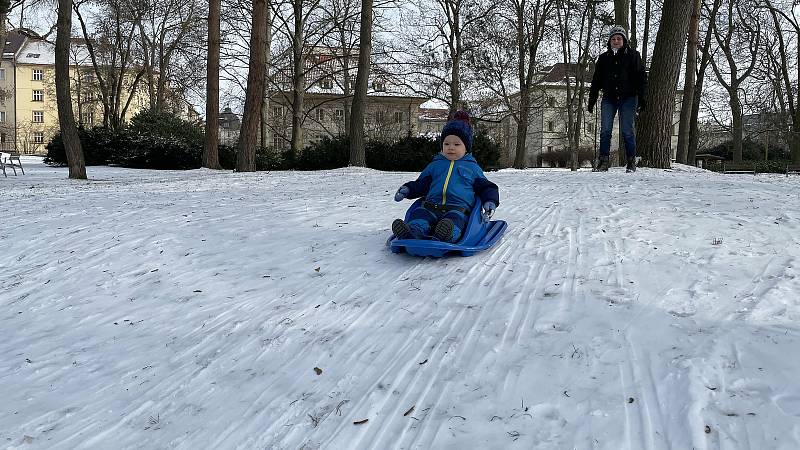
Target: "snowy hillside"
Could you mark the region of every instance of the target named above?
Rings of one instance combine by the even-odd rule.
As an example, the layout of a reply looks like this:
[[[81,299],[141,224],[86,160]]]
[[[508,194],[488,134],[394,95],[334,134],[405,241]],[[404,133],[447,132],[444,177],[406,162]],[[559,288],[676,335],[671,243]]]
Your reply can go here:
[[[600,449],[615,450],[710,449],[797,450],[800,443],[800,176],[722,175],[681,166],[671,171],[641,169],[635,173],[547,170],[505,171],[487,174],[500,188],[501,202],[495,217],[508,221],[508,232],[496,247],[469,258],[422,259],[388,252],[389,226],[411,203],[391,200],[396,189],[417,174],[354,169],[313,172],[236,173],[207,171],[165,172],[89,167],[90,181],[68,181],[65,168],[50,168],[31,158],[23,159],[27,175],[0,179],[3,201],[0,253],[0,449]]]

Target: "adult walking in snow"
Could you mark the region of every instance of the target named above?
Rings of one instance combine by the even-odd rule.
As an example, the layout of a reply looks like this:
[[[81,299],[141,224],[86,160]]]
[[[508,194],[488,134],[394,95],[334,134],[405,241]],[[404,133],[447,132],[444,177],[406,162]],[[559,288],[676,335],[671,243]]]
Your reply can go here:
[[[627,163],[627,172],[636,171],[636,151],[635,118],[637,112],[646,109],[647,74],[640,53],[629,46],[626,29],[617,25],[611,28],[607,45],[608,50],[600,55],[595,65],[588,102],[588,111],[592,114],[600,91],[603,91],[601,106],[601,124],[599,158],[595,168],[596,171],[607,171],[609,167],[609,158],[614,118],[618,111],[620,118],[620,131],[624,140]]]

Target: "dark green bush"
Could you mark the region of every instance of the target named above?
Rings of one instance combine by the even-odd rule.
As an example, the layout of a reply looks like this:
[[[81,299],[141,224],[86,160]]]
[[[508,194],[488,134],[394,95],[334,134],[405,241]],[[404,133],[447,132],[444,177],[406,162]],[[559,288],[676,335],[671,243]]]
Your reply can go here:
[[[480,166],[485,170],[495,170],[499,168],[498,166],[501,152],[500,145],[485,133],[478,129],[475,134],[472,149],[473,155]]]
[[[568,149],[555,149],[555,150],[543,152],[540,156],[541,162],[545,162],[551,167],[560,167],[567,168],[571,167],[572,156],[572,151]],[[581,164],[585,161],[591,161],[595,158],[593,149],[584,147],[579,149],[578,154],[579,163]]]
[[[236,160],[236,152],[237,150],[235,146],[230,146],[222,144],[218,144],[218,156],[220,165],[223,169],[232,170],[235,168]]]
[[[764,159],[765,151],[766,146],[761,143],[746,139],[742,143],[742,157],[743,161],[758,161]],[[733,161],[733,141],[729,140],[718,145],[698,152],[699,153],[707,153],[722,157],[729,161]],[[767,155],[770,161],[778,161],[791,159],[791,149],[777,145],[770,145],[769,150]]]
[[[97,127],[90,129],[79,129],[78,131],[84,155],[85,165],[89,166],[106,165],[112,152],[121,147],[123,143],[120,135],[102,127]],[[47,154],[43,163],[53,166],[67,166],[66,154],[61,134],[57,133],[46,146]]]
[[[295,158],[294,167],[300,170],[319,170],[339,168],[347,166],[349,162],[349,139],[345,136],[341,136],[333,138],[326,136],[319,141],[308,146]]]
[[[395,171],[421,171],[432,160],[433,156],[441,150],[440,144],[435,140],[425,137],[405,137],[394,143],[387,143],[376,141],[369,142],[366,146],[366,158],[367,166],[378,170]]]
[[[130,124],[123,132],[126,136],[126,145],[121,146],[109,157],[109,163],[132,168],[165,169],[180,170],[201,168],[204,135],[203,131],[199,126],[186,121],[170,113],[160,113],[148,111],[142,111],[132,118]]]
[[[791,160],[771,160],[769,161],[756,161],[756,172],[761,173],[785,173],[786,166]]]

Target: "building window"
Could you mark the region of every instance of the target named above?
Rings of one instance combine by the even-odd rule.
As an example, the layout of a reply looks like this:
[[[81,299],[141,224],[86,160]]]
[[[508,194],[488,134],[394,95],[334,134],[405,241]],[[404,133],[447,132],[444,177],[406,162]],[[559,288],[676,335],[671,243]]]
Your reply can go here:
[[[555,106],[556,101],[555,97],[548,97],[548,102],[547,100],[548,106],[553,107]]]
[[[86,125],[93,125],[94,121],[94,111],[83,112],[83,124]]]
[[[44,142],[44,133],[41,131],[35,131],[37,132],[33,132],[33,140],[34,144],[43,144]]]
[[[379,123],[383,123],[384,121],[384,112],[382,111],[376,111],[375,118],[376,122]]]
[[[44,121],[44,115],[43,111],[33,111],[32,116],[32,121],[35,123],[43,123]]]
[[[283,115],[283,108],[279,106],[276,106],[272,108],[273,116],[278,117],[282,117]]]
[[[32,101],[38,102],[42,102],[44,98],[44,94],[42,90],[33,90],[32,93]]]
[[[547,125],[547,129],[549,132],[553,132],[555,128],[554,123],[553,121],[548,121]]]
[[[318,122],[323,122],[325,118],[324,108],[318,108],[316,109],[315,110],[315,117]]]
[[[331,78],[326,77],[321,80],[319,84],[321,88],[326,89],[331,89],[333,86],[333,82]]]
[[[338,121],[343,121],[344,119],[344,110],[342,109],[336,109],[334,112],[335,120]]]
[[[553,147],[551,146],[547,146],[547,150],[548,152],[552,152],[553,151]]]
[[[6,73],[4,68],[0,68],[0,80],[5,80],[5,73]]]
[[[5,123],[6,121],[6,112],[4,111],[0,111],[0,123]]]
[[[374,90],[377,92],[385,92],[386,90],[386,85],[385,81],[375,81],[373,84]]]
[[[32,76],[33,81],[42,81],[43,79],[43,70],[41,69],[33,69],[33,78]]]
[[[94,99],[94,93],[91,91],[86,91],[85,93],[84,91],[83,99],[84,103],[88,103],[93,101]]]
[[[0,133],[0,143],[4,144],[6,142],[7,138],[7,134],[4,132],[2,133]]]
[[[89,72],[85,72],[83,75],[83,81],[87,83],[90,83],[94,81],[94,78],[93,73]]]
[[[41,56],[40,55],[39,53],[27,53],[26,57],[28,58],[32,58],[37,59]]]
[[[394,123],[399,124],[401,124],[403,121],[403,115],[402,111],[398,111],[394,112]]]
[[[282,139],[281,138],[279,135],[273,135],[272,142],[273,148],[277,149],[281,148]]]
[[[586,125],[586,132],[590,133],[594,133],[594,124],[590,122],[587,122]]]

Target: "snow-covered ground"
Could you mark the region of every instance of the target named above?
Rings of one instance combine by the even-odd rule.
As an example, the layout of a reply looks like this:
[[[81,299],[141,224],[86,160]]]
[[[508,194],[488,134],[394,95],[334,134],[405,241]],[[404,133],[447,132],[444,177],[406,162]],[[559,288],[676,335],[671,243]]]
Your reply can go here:
[[[469,258],[424,259],[393,254],[385,246],[390,224],[410,203],[391,200],[399,185],[417,175],[352,168],[319,172],[236,173],[207,171],[163,172],[90,166],[90,181],[68,181],[66,168],[49,168],[27,157],[24,176],[0,178],[3,206],[0,233],[0,447],[12,449],[602,449],[615,450],[708,449],[797,450],[800,438],[800,176],[720,175],[682,166],[670,171],[642,169],[633,174],[553,170],[507,170],[487,175],[500,186],[501,202],[495,217],[508,221],[508,232],[496,247]]]

